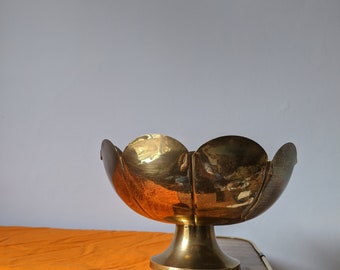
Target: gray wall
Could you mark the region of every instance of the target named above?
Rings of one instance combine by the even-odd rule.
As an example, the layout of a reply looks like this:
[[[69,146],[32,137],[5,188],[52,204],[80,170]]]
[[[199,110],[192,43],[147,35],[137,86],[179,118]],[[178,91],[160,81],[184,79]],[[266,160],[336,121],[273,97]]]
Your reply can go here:
[[[252,138],[266,149],[270,159],[282,144],[292,140],[298,148],[298,163],[286,191],[274,206],[259,218],[237,225],[216,227],[217,234],[241,237],[253,240],[267,256],[275,269],[336,269],[340,262],[340,186],[339,181],[340,139],[340,1],[0,1],[0,225],[42,226],[74,228],[91,228],[121,230],[173,231],[174,226],[145,219],[133,212],[122,203],[109,184],[99,157],[101,140],[107,138],[122,149],[138,135],[152,132],[163,133],[178,139],[192,151],[208,140],[222,135],[237,134]]]

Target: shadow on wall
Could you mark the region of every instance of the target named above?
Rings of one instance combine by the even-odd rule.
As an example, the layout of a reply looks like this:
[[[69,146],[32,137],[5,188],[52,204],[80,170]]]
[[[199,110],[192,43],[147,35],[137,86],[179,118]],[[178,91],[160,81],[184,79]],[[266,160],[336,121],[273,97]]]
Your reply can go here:
[[[303,270],[300,265],[294,264],[290,262],[286,261],[282,261],[282,259],[276,259],[271,258],[269,259],[267,258],[268,261],[273,270],[295,270],[293,269],[299,270]]]
[[[267,257],[268,260],[273,269],[274,270],[318,270],[322,269],[327,270],[338,270],[340,265],[340,240],[338,236],[335,236],[331,239],[322,238],[318,237],[313,237],[305,238],[304,237],[305,241],[301,255],[305,254],[305,256],[298,258],[294,258],[294,261],[290,260],[289,256],[284,260],[284,255],[279,257]],[[312,259],[306,260],[306,258],[314,258]],[[296,259],[301,260],[296,262]]]

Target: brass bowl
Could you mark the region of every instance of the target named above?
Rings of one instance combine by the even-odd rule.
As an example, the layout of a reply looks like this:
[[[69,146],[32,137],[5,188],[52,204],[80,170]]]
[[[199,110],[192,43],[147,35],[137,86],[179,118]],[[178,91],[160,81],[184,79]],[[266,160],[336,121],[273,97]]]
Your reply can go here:
[[[137,138],[127,146],[123,152],[108,140],[102,141],[101,155],[107,174],[119,196],[132,209],[143,216],[162,222],[173,223],[177,225],[175,236],[172,245],[163,253],[151,259],[151,267],[155,269],[239,269],[239,262],[220,251],[215,240],[213,226],[233,224],[245,221],[255,217],[267,210],[281,195],[289,180],[296,162],[296,149],[293,143],[284,144],[276,153],[272,161],[269,161],[265,150],[257,143],[247,138],[239,136],[225,136],[214,139],[204,144],[194,152],[188,151],[185,146],[173,138],[159,134],[149,134]]]

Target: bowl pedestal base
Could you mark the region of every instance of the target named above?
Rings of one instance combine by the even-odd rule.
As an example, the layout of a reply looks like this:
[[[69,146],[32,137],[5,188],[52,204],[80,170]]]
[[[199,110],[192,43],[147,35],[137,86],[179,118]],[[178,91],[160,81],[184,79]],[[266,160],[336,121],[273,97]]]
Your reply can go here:
[[[150,267],[155,270],[173,270],[196,269],[236,270],[240,270],[240,262],[236,259],[224,253],[220,248],[216,240],[214,229],[214,227],[210,225],[203,226],[187,225],[176,225],[176,230],[171,244],[164,252],[151,258]]]

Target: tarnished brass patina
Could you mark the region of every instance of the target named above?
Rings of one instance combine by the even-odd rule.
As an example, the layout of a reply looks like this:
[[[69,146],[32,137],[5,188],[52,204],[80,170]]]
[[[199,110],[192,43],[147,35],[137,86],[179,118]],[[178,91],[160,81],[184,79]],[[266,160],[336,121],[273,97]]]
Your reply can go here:
[[[132,209],[143,216],[159,221],[176,224],[176,232],[172,243],[166,251],[159,255],[152,258],[150,264],[153,269],[240,269],[240,264],[238,260],[230,257],[220,250],[216,242],[213,226],[239,223],[255,217],[267,210],[278,198],[286,187],[296,162],[296,149],[293,143],[287,143],[280,148],[271,162],[262,147],[255,142],[247,138],[239,136],[227,136],[216,138],[204,144],[195,152],[190,152],[179,142],[173,138],[159,134],[149,134],[138,138],[129,144],[123,152],[108,140],[103,141],[101,149],[101,156],[108,176],[121,199]]]

